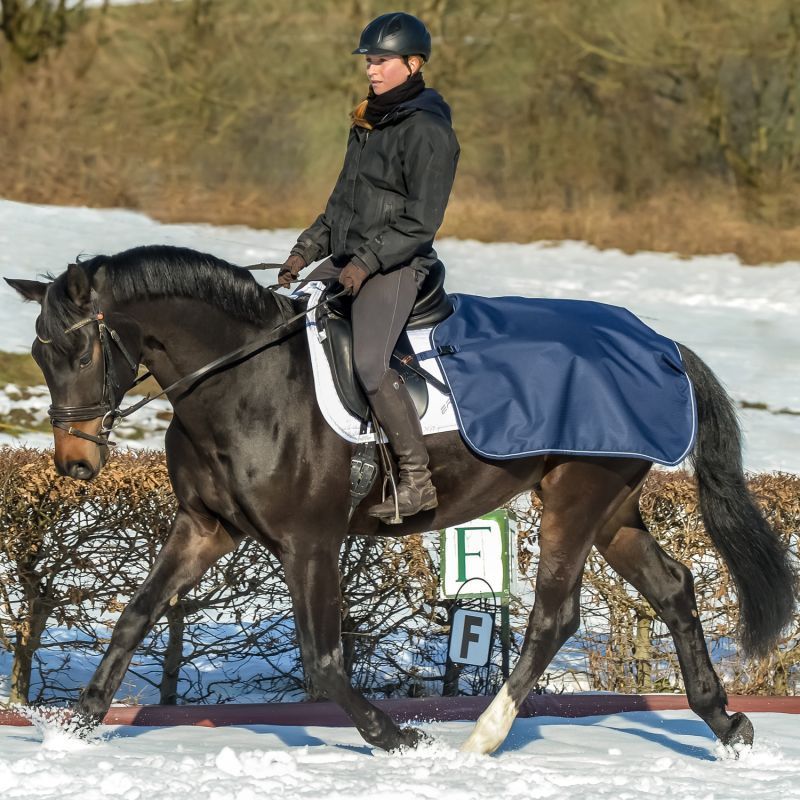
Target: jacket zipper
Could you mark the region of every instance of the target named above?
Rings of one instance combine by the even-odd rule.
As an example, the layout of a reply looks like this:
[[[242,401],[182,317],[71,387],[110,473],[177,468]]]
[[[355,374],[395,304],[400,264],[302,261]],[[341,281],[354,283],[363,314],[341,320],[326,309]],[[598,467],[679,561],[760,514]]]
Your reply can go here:
[[[367,143],[369,137],[370,131],[366,129],[364,139],[359,148],[353,172],[353,176],[350,197],[350,201],[351,211],[346,224],[342,226],[342,239],[341,244],[343,251],[346,246],[346,242],[349,231],[350,225],[355,214],[355,201],[356,181],[358,174],[358,169],[360,165],[360,160]]]

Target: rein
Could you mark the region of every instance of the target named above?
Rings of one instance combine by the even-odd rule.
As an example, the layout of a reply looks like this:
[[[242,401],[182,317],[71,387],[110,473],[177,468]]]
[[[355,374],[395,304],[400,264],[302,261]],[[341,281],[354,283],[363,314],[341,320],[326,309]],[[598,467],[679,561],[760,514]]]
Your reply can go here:
[[[101,401],[93,406],[50,406],[48,413],[53,426],[65,431],[70,435],[93,442],[102,446],[116,446],[108,438],[119,422],[151,402],[179,388],[188,387],[210,373],[234,362],[245,359],[283,339],[287,328],[310,312],[348,293],[347,288],[335,294],[276,325],[266,337],[233,350],[175,381],[157,394],[149,395],[124,409],[112,403],[119,385],[112,355],[112,343],[118,347],[134,374],[138,373],[139,363],[131,357],[118,334],[105,323],[104,313],[97,308],[97,296],[92,289],[93,315],[66,328],[64,333],[70,333],[92,323],[97,323],[104,365],[103,394]],[[74,427],[69,423],[89,420],[101,417],[101,429],[98,435],[92,435]],[[147,379],[151,373],[147,372],[136,379],[130,389]],[[44,345],[51,342],[40,338]]]

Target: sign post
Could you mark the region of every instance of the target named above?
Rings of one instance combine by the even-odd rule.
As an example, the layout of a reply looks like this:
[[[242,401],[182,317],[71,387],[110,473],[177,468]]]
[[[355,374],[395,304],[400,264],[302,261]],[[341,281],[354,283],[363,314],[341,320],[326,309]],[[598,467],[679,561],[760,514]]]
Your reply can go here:
[[[510,663],[510,625],[509,602],[517,587],[516,548],[516,525],[505,509],[499,509],[479,519],[440,531],[441,572],[440,577],[440,597],[458,600],[492,602],[500,607],[500,628],[503,678],[507,680]],[[494,613],[457,607],[452,616],[448,656],[453,663],[486,666],[490,659],[494,628]]]

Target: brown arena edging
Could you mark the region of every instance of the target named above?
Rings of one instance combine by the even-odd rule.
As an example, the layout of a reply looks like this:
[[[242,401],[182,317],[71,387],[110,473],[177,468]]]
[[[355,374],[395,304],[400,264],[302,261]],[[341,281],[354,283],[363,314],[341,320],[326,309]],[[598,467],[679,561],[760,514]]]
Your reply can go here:
[[[144,706],[112,707],[103,721],[107,725],[169,726],[184,725],[210,727],[241,725],[264,725],[349,727],[353,724],[339,707],[329,702],[300,702],[296,703],[165,706]],[[641,711],[688,710],[686,695],[663,694],[645,695],[589,694],[532,695],[524,701],[518,717],[551,716],[570,718]],[[492,699],[488,697],[435,698],[377,700],[376,705],[398,722],[476,720]],[[800,696],[730,696],[728,711],[789,713],[800,714]],[[0,725],[29,726],[31,721],[14,711],[0,709]]]

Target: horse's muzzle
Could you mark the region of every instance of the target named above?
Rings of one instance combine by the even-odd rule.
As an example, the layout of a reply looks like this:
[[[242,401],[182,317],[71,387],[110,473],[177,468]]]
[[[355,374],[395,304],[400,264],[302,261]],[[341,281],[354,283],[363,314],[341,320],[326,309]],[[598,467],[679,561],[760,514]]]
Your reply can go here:
[[[63,468],[58,464],[56,464],[57,471],[62,475],[79,480],[90,481],[97,475],[100,469],[99,465],[96,467],[86,460],[69,461]]]
[[[96,477],[106,462],[108,454],[108,447],[70,435],[59,428],[54,428],[54,464],[59,475],[79,480],[90,481]],[[84,431],[91,434],[97,434],[100,429],[100,419],[90,421],[73,423]]]

